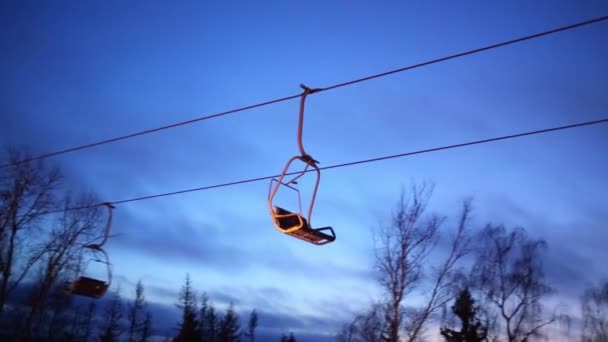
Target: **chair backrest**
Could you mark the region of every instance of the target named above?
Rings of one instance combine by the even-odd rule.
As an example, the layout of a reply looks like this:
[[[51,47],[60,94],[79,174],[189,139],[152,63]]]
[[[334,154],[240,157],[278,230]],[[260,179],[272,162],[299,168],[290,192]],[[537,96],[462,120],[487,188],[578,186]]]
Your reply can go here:
[[[277,215],[285,215],[292,214],[292,212],[286,210],[286,209],[276,206],[274,206],[274,210]]]
[[[274,209],[276,215],[293,215],[288,217],[276,217],[276,220],[279,227],[286,230],[293,227],[300,225],[300,218],[303,223],[303,228],[308,228],[308,223],[306,219],[299,214],[295,214],[282,208],[275,206]]]

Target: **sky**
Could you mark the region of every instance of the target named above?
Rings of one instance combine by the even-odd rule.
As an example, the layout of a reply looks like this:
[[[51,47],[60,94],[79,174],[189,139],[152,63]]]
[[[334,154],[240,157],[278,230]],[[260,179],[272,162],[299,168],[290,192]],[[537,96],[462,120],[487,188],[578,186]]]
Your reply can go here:
[[[607,1],[376,1],[314,1],[303,2],[119,1],[2,1],[0,14],[0,143],[30,148],[36,155],[300,93],[300,82],[312,87],[323,87],[608,14]],[[478,228],[489,222],[525,227],[531,236],[546,238],[549,246],[546,264],[549,281],[560,291],[555,301],[568,304],[575,311],[583,288],[606,276],[608,203],[608,126],[602,125],[332,170],[322,172],[312,225],[334,227],[338,239],[332,244],[317,247],[279,233],[272,225],[266,202],[269,183],[265,181],[118,205],[114,213],[113,238],[107,246],[114,266],[114,285],[128,295],[139,278],[144,282],[148,302],[174,311],[178,290],[188,272],[198,292],[206,291],[220,310],[232,301],[244,318],[253,307],[260,311],[260,329],[267,337],[292,330],[304,340],[328,341],[340,326],[381,294],[372,272],[373,256],[372,229],[389,216],[403,188],[414,182],[433,182],[436,187],[428,210],[454,218],[462,199],[474,197],[474,221]],[[323,166],[608,117],[608,21],[554,35],[309,96],[305,112],[304,147]],[[105,202],[278,174],[290,157],[298,153],[296,142],[298,99],[51,158],[62,168],[71,188],[94,190]],[[163,315],[161,326],[175,328],[177,317]],[[310,194],[310,178],[301,183],[304,202]],[[296,200],[285,196],[286,206]]]

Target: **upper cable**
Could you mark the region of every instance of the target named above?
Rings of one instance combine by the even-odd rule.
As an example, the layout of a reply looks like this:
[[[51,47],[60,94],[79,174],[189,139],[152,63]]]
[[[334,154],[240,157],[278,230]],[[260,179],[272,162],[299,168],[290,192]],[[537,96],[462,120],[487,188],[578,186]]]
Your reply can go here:
[[[458,58],[509,45],[581,27],[597,23],[608,20],[608,16],[603,16],[592,19],[534,34],[529,35],[498,43],[459,53],[431,60],[408,66],[372,75],[336,84],[322,88],[316,89],[310,94],[331,90],[398,73]],[[7,167],[69,153],[94,147],[128,139],[186,125],[244,111],[290,100],[300,97],[301,93],[288,96],[226,111],[158,127],[95,142],[73,147],[43,154],[15,162],[1,164],[0,167]]]

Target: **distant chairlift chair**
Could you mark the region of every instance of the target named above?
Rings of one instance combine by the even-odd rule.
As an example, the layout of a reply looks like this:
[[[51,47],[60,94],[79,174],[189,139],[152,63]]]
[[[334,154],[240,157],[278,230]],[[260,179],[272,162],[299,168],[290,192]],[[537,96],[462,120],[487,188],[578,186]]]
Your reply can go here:
[[[104,263],[107,269],[107,278],[104,280],[97,279],[81,275],[74,281],[70,283],[66,291],[67,293],[92,298],[100,298],[104,296],[111,284],[112,277],[111,266],[106,253],[101,249],[95,251],[100,252],[104,255],[105,260],[99,259],[93,259],[88,261]]]
[[[103,259],[97,258],[90,259],[87,263],[87,267],[91,261],[105,264],[107,271],[107,278],[103,280],[81,275],[78,276],[77,279],[69,283],[65,293],[92,298],[99,298],[103,297],[111,285],[112,275],[111,265],[107,254],[102,248],[108,239],[110,232],[112,220],[112,209],[115,207],[108,203],[103,203],[109,210],[108,219],[106,225],[103,238],[101,242],[84,245],[83,247],[92,251]]]

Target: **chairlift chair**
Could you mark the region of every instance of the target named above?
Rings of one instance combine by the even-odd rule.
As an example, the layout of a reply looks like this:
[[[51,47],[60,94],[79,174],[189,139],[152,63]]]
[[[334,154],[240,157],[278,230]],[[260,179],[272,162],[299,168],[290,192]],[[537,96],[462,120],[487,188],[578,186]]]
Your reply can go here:
[[[336,236],[332,227],[312,228],[311,219],[314,204],[320,180],[320,171],[318,166],[318,162],[304,151],[302,140],[304,105],[306,96],[317,90],[301,85],[304,90],[301,97],[298,126],[298,135],[297,139],[300,155],[296,155],[289,159],[278,179],[272,179],[270,185],[268,200],[269,211],[276,229],[283,233],[303,240],[316,245],[323,245],[335,241]],[[310,171],[309,168],[314,168],[316,175],[316,180],[308,211],[307,217],[303,217],[300,192],[295,186],[297,180]],[[276,194],[281,185],[297,192],[299,209],[296,213],[272,204]],[[292,163],[297,160],[302,162],[306,165],[302,171],[289,174],[289,169]],[[296,174],[297,175],[288,181],[284,181],[285,176]]]
[[[102,249],[94,249],[94,251],[103,255],[103,259],[96,258],[88,260],[87,265],[91,262],[99,262],[106,265],[107,272],[107,276],[105,280],[95,278],[87,276],[81,274],[75,281],[71,282],[66,290],[67,293],[92,298],[99,298],[103,297],[111,285],[112,277],[111,265],[106,252]]]
[[[295,191],[297,193],[298,201],[298,212],[296,213],[291,212],[279,206],[273,205],[271,209],[271,213],[275,227],[281,232],[317,245],[322,245],[335,241],[335,233],[332,227],[312,228],[309,223],[309,219],[306,219],[302,214],[301,199],[300,192],[295,186],[283,183],[281,185]],[[272,184],[275,183],[279,184],[279,180],[273,179],[271,182],[270,192],[273,188]],[[312,211],[312,204],[309,208],[309,218]]]
[[[112,273],[111,266],[108,255],[102,247],[108,241],[112,220],[112,209],[114,209],[113,205],[109,203],[103,203],[108,209],[109,213],[101,243],[84,244],[83,248],[89,249],[99,256],[103,257],[101,260],[99,257],[88,260],[87,265],[92,261],[105,264],[107,271],[107,276],[105,280],[90,277],[80,274],[74,281],[69,283],[65,293],[94,298],[101,298],[107,291],[111,285],[112,277]]]

